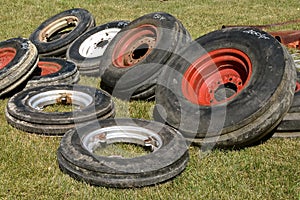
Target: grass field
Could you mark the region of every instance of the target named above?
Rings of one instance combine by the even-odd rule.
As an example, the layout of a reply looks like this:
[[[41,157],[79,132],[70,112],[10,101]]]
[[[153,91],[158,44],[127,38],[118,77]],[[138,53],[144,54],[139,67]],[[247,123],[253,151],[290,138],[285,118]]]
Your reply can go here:
[[[23,132],[9,126],[5,120],[4,111],[7,99],[0,100],[0,199],[122,199],[262,199],[295,199],[300,200],[300,139],[271,139],[261,145],[241,150],[224,151],[216,150],[208,153],[204,153],[194,146],[190,146],[190,161],[186,169],[181,175],[170,181],[155,186],[136,189],[115,189],[91,186],[74,180],[60,171],[56,159],[56,151],[60,141],[60,137],[44,137]],[[65,10],[78,7],[87,9],[92,13],[96,20],[97,25],[114,20],[131,20],[148,13],[158,11],[168,12],[178,18],[195,38],[214,30],[218,29],[224,24],[269,24],[299,18],[300,8],[299,0],[267,0],[263,1],[255,0],[188,0],[169,0],[165,1],[153,0],[130,0],[126,1],[116,0],[105,1],[101,0],[47,0],[1,0],[0,15],[0,41],[15,37],[28,37],[40,23],[53,15]],[[116,99],[117,117],[131,117],[151,119],[151,113],[154,103],[144,102],[136,102],[126,103]],[[99,87],[99,79],[91,79],[83,77],[80,83]],[[288,28],[300,29],[300,25],[284,27]]]

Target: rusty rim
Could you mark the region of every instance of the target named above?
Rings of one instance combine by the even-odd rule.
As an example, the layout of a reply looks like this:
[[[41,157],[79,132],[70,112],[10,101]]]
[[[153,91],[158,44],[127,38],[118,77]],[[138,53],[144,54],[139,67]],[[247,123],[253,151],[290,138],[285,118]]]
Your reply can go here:
[[[38,61],[38,66],[41,70],[41,76],[44,76],[58,72],[60,69],[61,71],[62,66],[57,63],[53,62],[46,62],[40,61],[39,63]]]
[[[248,56],[243,52],[239,50],[231,48],[225,48],[212,51],[205,55],[199,58],[189,66],[186,72],[184,73],[182,83],[182,92],[186,99],[195,104],[206,106],[210,106],[220,104],[228,101],[234,97],[246,87],[252,75],[252,64]]]
[[[147,57],[152,51],[156,44],[157,39],[158,35],[157,27],[150,25],[143,25],[136,28],[128,30],[124,36],[122,37],[114,48],[112,56],[113,65],[120,68],[125,68],[130,67],[138,63]]]
[[[61,18],[51,23],[42,30],[39,36],[39,40],[43,42],[51,42],[64,37],[70,33],[70,32],[76,28],[79,22],[79,20],[77,17],[71,16],[68,16]]]
[[[16,54],[16,50],[15,49],[10,47],[5,47],[7,48],[0,48],[0,69],[2,69],[6,67],[14,58]]]

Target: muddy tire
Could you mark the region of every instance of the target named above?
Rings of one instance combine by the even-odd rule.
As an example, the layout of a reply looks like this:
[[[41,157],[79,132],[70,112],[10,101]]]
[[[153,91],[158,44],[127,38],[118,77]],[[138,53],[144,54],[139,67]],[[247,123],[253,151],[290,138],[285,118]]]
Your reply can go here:
[[[171,56],[188,43],[190,42],[191,38],[187,31],[183,26],[181,22],[169,14],[165,13],[152,13],[143,16],[131,22],[118,33],[109,44],[103,56],[101,67],[104,71],[103,75],[101,77],[101,82],[100,86],[111,88],[112,95],[125,100],[131,100],[134,96],[140,99],[146,99],[155,94],[152,89],[156,84],[157,78],[161,71],[163,66]],[[149,87],[152,91],[145,95],[138,95],[141,93],[146,94]]]
[[[148,186],[167,181],[179,174],[185,169],[188,161],[188,149],[185,140],[179,132],[172,128],[157,122],[135,119],[108,119],[93,123],[81,128],[68,131],[64,136],[61,141],[57,154],[59,166],[63,172],[78,180],[84,181],[93,185],[118,188],[128,188]],[[99,147],[103,149],[107,146],[119,142],[140,145],[145,148],[149,148],[150,153],[131,157],[124,157],[119,155],[109,156],[95,153]]]
[[[79,76],[79,72],[75,64],[69,61],[65,61],[64,59],[56,58],[40,58],[38,64],[38,66],[33,74],[33,75],[27,83],[26,87],[49,86],[47,85],[70,84],[74,84],[78,82],[80,78]]]
[[[34,71],[37,65],[38,61],[38,53],[36,48],[28,39],[20,38],[14,38],[1,42],[0,43],[0,97],[8,96],[8,93],[12,93],[18,88],[24,88],[29,78]]]
[[[296,75],[294,62],[287,50],[271,36],[265,32],[249,28],[229,28],[212,32],[199,38],[179,55],[175,55],[167,64],[160,78],[156,92],[156,101],[159,108],[155,109],[154,118],[164,122],[180,130],[190,140],[199,145],[224,148],[241,148],[256,143],[270,133],[280,122],[292,104]]]
[[[102,58],[104,52],[110,42],[120,30],[126,26],[130,22],[126,21],[113,21],[115,22],[110,22],[93,28],[88,31],[75,40],[70,46],[67,51],[66,55],[66,59],[76,64],[81,75],[97,77],[104,72],[100,72],[100,65]]]
[[[67,10],[56,15],[51,17],[45,21],[31,34],[29,38],[36,46],[38,50],[40,56],[49,57],[55,56],[60,57],[65,57],[65,54],[70,44],[81,35],[87,31],[91,28],[95,26],[95,21],[92,15],[86,10],[78,8]]]
[[[104,119],[114,117],[115,112],[114,109],[114,105],[110,95],[103,91],[91,87],[76,85],[53,85],[55,86],[42,87],[44,86],[28,88],[10,98],[7,104],[5,112],[6,118],[9,124],[19,129],[27,132],[48,135],[59,135],[63,134],[70,129],[98,119]],[[57,110],[53,112],[49,112],[43,111],[44,107],[55,104],[64,105],[70,105],[74,106],[71,111],[65,111],[61,112]]]

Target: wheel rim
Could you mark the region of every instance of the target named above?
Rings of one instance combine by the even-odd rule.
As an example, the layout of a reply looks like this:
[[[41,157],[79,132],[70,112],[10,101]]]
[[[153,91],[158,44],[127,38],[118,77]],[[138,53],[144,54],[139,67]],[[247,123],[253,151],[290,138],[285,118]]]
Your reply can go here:
[[[187,71],[184,73],[182,83],[182,92],[186,99],[195,104],[206,106],[210,106],[220,104],[228,101],[233,98],[247,86],[252,74],[252,64],[248,56],[243,52],[239,50],[231,48],[224,48],[212,51],[198,59],[188,67]]]
[[[16,54],[16,50],[13,48],[7,47],[9,48],[0,48],[0,69],[2,69],[6,67],[14,58]]]
[[[151,151],[155,151],[161,147],[163,143],[162,138],[156,133],[150,130],[141,127],[133,126],[113,126],[109,127],[106,127],[95,130],[87,134],[82,137],[82,146],[92,154],[94,154],[94,152],[98,147],[103,148],[107,145],[115,143],[128,143],[140,145],[146,147],[150,147]]]
[[[84,57],[89,58],[93,58],[102,56],[107,46],[110,42],[121,29],[119,28],[108,28],[110,29],[105,29],[94,34],[85,39],[83,43],[80,45],[79,50],[79,54]]]
[[[157,27],[150,25],[143,25],[136,28],[127,31],[126,33],[120,40],[114,48],[112,56],[113,65],[120,68],[127,68],[133,66],[138,63],[145,59],[152,51],[155,46],[157,41],[158,35]]]
[[[44,76],[58,72],[60,69],[61,71],[62,66],[57,63],[51,62],[46,62],[40,61],[39,63],[38,61],[38,66],[41,70],[41,76]]]
[[[68,34],[77,27],[79,21],[77,17],[71,16],[67,16],[62,18],[61,18],[51,23],[47,26],[41,31],[39,36],[39,40],[43,42],[51,42],[60,39]]]
[[[296,80],[296,84],[295,93],[296,93],[300,91],[300,83],[297,81]]]
[[[39,93],[33,96],[28,99],[28,105],[33,108],[37,110],[42,110],[47,106],[56,104],[69,105],[74,105],[76,109],[82,109],[90,105],[93,101],[93,97],[83,92],[70,90],[49,90],[51,91],[47,91]]]

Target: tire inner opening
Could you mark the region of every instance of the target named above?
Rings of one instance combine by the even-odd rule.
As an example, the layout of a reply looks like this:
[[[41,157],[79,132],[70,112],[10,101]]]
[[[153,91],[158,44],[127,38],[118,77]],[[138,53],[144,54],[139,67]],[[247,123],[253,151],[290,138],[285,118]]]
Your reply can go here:
[[[222,85],[220,85],[214,93],[215,99],[218,101],[222,101],[227,99],[231,97],[236,94],[238,89],[236,85],[232,83],[228,82],[230,83],[226,83]]]
[[[67,90],[51,90],[53,91],[42,92],[33,96],[28,99],[28,105],[33,108],[37,110],[41,110],[45,112],[71,112],[74,110],[78,110],[86,107],[89,105],[93,102],[93,97],[86,93],[84,93],[79,91]]]
[[[156,133],[148,129],[142,127],[128,126],[113,126],[111,127],[107,127],[96,130],[82,136],[81,139],[83,147],[96,157],[99,156],[112,157],[131,158],[146,155],[159,149],[162,145],[162,140],[160,136]]]
[[[142,44],[139,46],[133,51],[132,58],[138,60],[136,59],[140,59],[144,57],[147,53],[149,49],[149,45],[144,43],[145,44]]]

